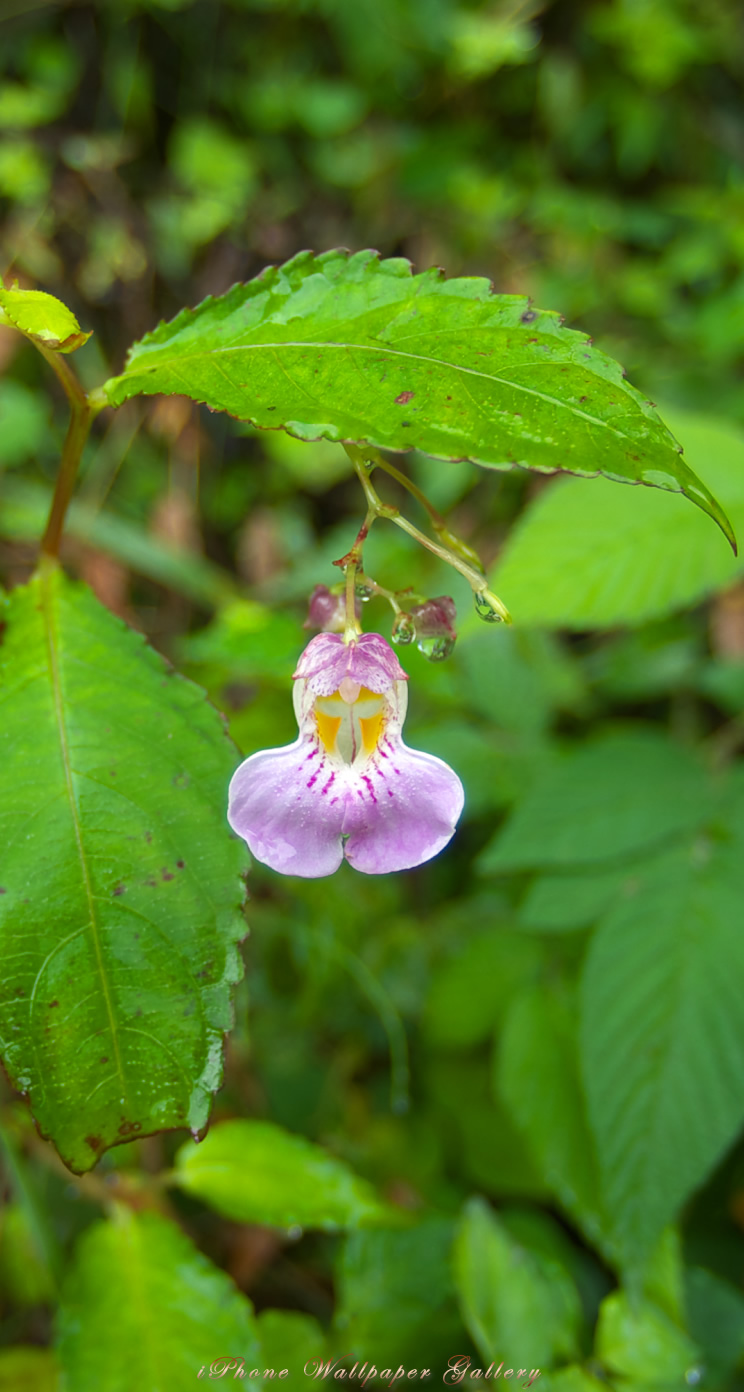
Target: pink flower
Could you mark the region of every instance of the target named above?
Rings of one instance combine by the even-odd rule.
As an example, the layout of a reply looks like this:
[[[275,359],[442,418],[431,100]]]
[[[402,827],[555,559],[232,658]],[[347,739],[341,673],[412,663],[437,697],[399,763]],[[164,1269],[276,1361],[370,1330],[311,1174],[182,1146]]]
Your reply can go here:
[[[407,748],[400,737],[407,704],[407,677],[390,645],[380,636],[369,632],[346,644],[341,634],[319,634],[306,646],[295,673],[294,704],[299,727],[299,738],[290,746],[258,752],[241,763],[230,784],[228,819],[232,828],[245,840],[255,858],[281,873],[320,878],[336,871],[344,857],[363,873],[376,874],[412,868],[435,856],[450,840],[463,807],[463,788],[457,775],[440,758]]]

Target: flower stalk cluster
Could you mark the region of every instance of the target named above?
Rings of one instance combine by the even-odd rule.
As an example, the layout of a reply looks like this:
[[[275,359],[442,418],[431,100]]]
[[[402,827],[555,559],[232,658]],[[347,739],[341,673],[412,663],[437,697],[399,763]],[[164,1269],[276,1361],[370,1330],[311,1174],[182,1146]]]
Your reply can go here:
[[[489,589],[484,568],[476,552],[448,529],[446,522],[421,490],[376,449],[345,443],[345,448],[362,486],[367,506],[366,516],[350,552],[334,564],[344,569],[346,580],[346,632],[348,637],[360,630],[352,607],[358,572],[362,570],[363,544],[377,518],[387,518],[438,558],[451,566],[468,581],[473,592],[476,613],[485,621],[511,623],[511,617],[500,599]],[[396,506],[382,501],[370,479],[374,468],[379,468],[397,480],[425,509],[436,538],[427,535],[408,520]],[[390,598],[397,620],[401,609],[396,598],[376,585],[374,591]],[[394,630],[399,632],[406,627],[397,621]],[[435,656],[447,655],[440,651]]]

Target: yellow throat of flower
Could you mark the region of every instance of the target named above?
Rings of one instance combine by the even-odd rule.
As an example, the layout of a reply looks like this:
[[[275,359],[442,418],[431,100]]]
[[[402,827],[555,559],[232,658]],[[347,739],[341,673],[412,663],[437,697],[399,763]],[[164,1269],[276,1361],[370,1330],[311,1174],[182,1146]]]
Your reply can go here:
[[[314,704],[314,712],[319,738],[327,754],[332,757],[340,758],[347,763],[352,763],[360,756],[369,757],[377,747],[385,721],[385,697],[361,686],[356,700],[349,704],[339,690],[328,697],[317,697]]]

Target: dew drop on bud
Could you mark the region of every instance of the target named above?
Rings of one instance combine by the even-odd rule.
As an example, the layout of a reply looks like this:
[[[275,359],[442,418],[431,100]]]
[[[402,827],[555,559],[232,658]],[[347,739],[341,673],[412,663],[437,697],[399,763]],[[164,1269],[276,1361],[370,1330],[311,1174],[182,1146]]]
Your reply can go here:
[[[411,615],[405,612],[400,612],[395,617],[392,628],[391,637],[392,642],[397,645],[408,645],[413,642],[416,636],[416,629],[414,620]]]
[[[483,593],[474,593],[474,605],[477,615],[483,620],[490,623],[504,622],[503,615],[495,604]]]
[[[418,650],[430,661],[442,661],[448,658],[454,649],[456,641],[454,636],[445,635],[432,637],[420,637],[417,643]]]

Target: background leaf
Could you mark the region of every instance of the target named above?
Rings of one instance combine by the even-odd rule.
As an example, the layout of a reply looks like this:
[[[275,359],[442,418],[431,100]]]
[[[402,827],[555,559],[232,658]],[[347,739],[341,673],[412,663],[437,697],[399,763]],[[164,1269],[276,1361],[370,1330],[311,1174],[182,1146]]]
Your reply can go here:
[[[635,1267],[643,1261],[654,1239],[731,1143],[744,1120],[744,1020],[740,1006],[744,989],[744,943],[740,929],[744,868],[739,846],[716,846],[702,840],[639,873],[635,895],[619,901],[604,919],[589,948],[582,987],[582,1053],[591,1124],[596,1135],[604,1198],[626,1264]]]
[[[351,1234],[345,1241],[338,1268],[339,1302],[334,1325],[343,1349],[356,1358],[370,1358],[374,1348],[385,1349],[385,1357],[405,1362],[415,1349],[419,1359],[424,1348],[427,1365],[434,1368],[439,1360],[445,1360],[465,1335],[457,1310],[451,1263],[454,1224],[440,1216],[429,1216],[407,1230],[364,1230]]]
[[[610,1372],[647,1387],[679,1386],[687,1381],[686,1376],[700,1359],[700,1352],[692,1340],[661,1311],[648,1302],[631,1302],[623,1291],[608,1295],[601,1308],[597,1329],[595,1353]]]
[[[371,1187],[338,1159],[304,1139],[265,1121],[233,1120],[214,1126],[201,1144],[187,1143],[178,1152],[174,1177],[180,1187],[204,1200],[225,1216],[237,1221],[261,1223],[286,1228],[311,1227],[334,1230],[378,1219],[385,1212]]]
[[[0,655],[0,842],[0,939],[4,961],[0,1022],[6,1066],[17,1086],[29,1093],[39,1125],[74,1170],[90,1169],[107,1145],[168,1126],[204,1127],[212,1093],[220,1081],[223,1033],[231,1024],[230,987],[241,975],[235,944],[245,930],[238,908],[243,851],[224,828],[225,789],[236,759],[220,719],[198,688],[172,673],[143,640],[102,608],[86,589],[49,570],[13,592],[4,611],[6,629]]]
[[[593,740],[566,750],[545,765],[504,826],[479,859],[479,869],[489,873],[540,866],[574,866],[613,859],[649,848],[679,832],[699,826],[710,810],[711,795],[701,762],[685,748],[645,728],[603,733]]]
[[[608,1252],[608,1224],[601,1210],[598,1169],[593,1139],[588,1125],[580,1076],[575,1004],[566,994],[537,985],[511,998],[495,1058],[495,1082],[544,1178],[562,1207],[572,1216],[594,1244]]]
[[[594,923],[632,881],[634,870],[632,866],[625,865],[596,871],[587,866],[583,874],[552,874],[540,875],[533,880],[519,908],[519,923],[522,928],[539,932],[568,932],[580,930]]]
[[[735,580],[743,564],[723,548],[703,519],[677,499],[665,500],[651,490],[632,493],[610,489],[601,479],[594,486],[574,479],[556,481],[530,505],[510,534],[490,581],[521,626],[534,624],[580,630],[638,623],[690,605]],[[744,434],[727,423],[670,407],[663,413],[684,446],[685,458],[721,501],[739,535],[744,529]]]
[[[183,1392],[194,1387],[200,1369],[218,1359],[244,1358],[247,1369],[259,1362],[261,1354],[258,1331],[251,1304],[225,1275],[197,1250],[175,1224],[154,1213],[136,1213],[116,1205],[111,1221],[94,1224],[82,1237],[64,1289],[59,1317],[58,1349],[63,1371],[62,1392],[126,1392],[136,1387],[173,1392]]]
[[[550,1368],[556,1358],[576,1356],[580,1308],[575,1285],[562,1266],[525,1249],[512,1239],[484,1200],[472,1199],[467,1203],[459,1227],[454,1250],[454,1267],[463,1317],[483,1359],[503,1360],[509,1367]]]
[[[274,1368],[277,1373],[284,1368],[290,1368],[290,1373],[295,1372],[310,1360],[322,1357],[325,1347],[324,1331],[315,1319],[301,1312],[269,1309],[262,1312],[256,1319],[261,1347],[262,1368]]]
[[[686,1273],[685,1292],[690,1332],[702,1350],[705,1363],[714,1378],[719,1378],[731,1370],[740,1359],[744,1350],[744,1296],[739,1288],[702,1267],[692,1266]]]
[[[586,336],[564,328],[557,314],[533,310],[524,296],[494,295],[488,282],[477,278],[446,280],[437,270],[412,277],[409,263],[399,258],[381,262],[374,253],[332,251],[318,257],[304,251],[289,262],[160,326],[131,348],[124,372],[103,387],[112,406],[140,393],[179,392],[265,428],[284,427],[301,439],[356,440],[395,450],[414,448],[445,459],[465,458],[498,469],[518,464],[545,471],[563,469],[682,492],[716,520],[733,545],[733,535],[725,514],[679,455],[677,444],[650,404],[626,382],[618,365],[591,346]]]

